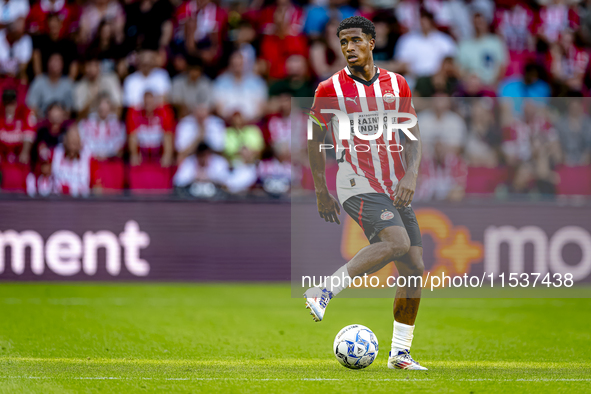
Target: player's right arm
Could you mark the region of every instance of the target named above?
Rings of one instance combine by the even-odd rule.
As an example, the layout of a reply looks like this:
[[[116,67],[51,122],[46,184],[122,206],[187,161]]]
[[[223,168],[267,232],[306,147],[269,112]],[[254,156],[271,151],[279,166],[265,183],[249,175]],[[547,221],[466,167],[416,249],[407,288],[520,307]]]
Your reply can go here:
[[[330,194],[328,190],[325,171],[326,165],[326,157],[325,152],[320,149],[321,144],[323,144],[325,140],[327,130],[322,127],[313,120],[312,135],[307,144],[309,161],[315,188],[319,215],[327,222],[335,222],[341,224],[338,216],[340,213],[340,207],[338,202],[335,197]],[[316,90],[316,97],[322,97],[322,85]],[[311,111],[316,113],[318,119],[317,103],[315,99],[315,103]]]
[[[329,193],[326,181],[325,169],[326,165],[326,156],[324,151],[321,151],[320,146],[324,141],[326,134],[326,130],[324,130],[318,125],[313,122],[312,137],[308,142],[308,155],[315,188],[319,215],[326,221],[340,223],[338,216],[340,213],[340,208],[336,198]]]

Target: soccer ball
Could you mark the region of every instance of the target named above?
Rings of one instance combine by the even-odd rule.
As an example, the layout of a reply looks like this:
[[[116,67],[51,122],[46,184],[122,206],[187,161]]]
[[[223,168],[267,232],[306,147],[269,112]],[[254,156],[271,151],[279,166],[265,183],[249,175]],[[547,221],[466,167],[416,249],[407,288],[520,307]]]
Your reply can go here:
[[[378,353],[378,340],[374,333],[368,328],[362,325],[355,324],[344,327],[336,336],[333,347],[334,353],[338,361],[344,366],[351,369],[362,369],[367,367],[372,364]]]

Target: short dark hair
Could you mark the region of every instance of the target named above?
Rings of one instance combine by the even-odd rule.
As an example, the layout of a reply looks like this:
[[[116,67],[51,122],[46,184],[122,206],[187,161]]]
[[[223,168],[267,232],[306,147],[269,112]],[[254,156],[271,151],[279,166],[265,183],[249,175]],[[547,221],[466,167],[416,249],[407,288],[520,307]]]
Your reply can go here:
[[[341,21],[337,29],[337,36],[339,36],[340,32],[345,29],[356,28],[361,28],[362,32],[368,35],[375,40],[376,34],[375,27],[373,23],[368,19],[364,17],[360,16],[352,16]]]
[[[17,94],[16,90],[12,89],[5,89],[2,93],[2,102],[5,106],[6,105],[17,102]]]

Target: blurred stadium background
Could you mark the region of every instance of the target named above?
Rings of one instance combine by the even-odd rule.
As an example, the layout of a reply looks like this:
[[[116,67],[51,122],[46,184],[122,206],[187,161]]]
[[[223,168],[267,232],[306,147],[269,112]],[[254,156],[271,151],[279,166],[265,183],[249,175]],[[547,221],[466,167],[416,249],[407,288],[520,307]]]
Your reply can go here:
[[[292,112],[292,97],[313,97],[316,84],[344,66],[335,32],[340,19],[357,14],[373,19],[377,33],[374,57],[379,65],[405,75],[413,90],[425,147],[415,202],[425,220],[426,250],[433,267],[456,265],[458,273],[486,263],[486,223],[494,227],[501,260],[520,268],[520,259],[531,265],[551,250],[565,251],[554,268],[580,266],[580,280],[587,280],[591,273],[591,229],[582,219],[588,214],[591,191],[591,89],[591,7],[587,1],[374,1],[321,0],[313,1],[103,0],[75,1],[53,0],[10,0],[0,5],[0,89],[3,97],[0,112],[0,210],[2,214],[0,279],[71,279],[236,280],[289,280],[291,199],[314,195],[304,142],[291,132],[302,117]],[[464,239],[481,244],[466,258],[448,260],[439,250]],[[347,245],[355,226],[326,230],[327,244]],[[237,262],[221,240],[228,240],[243,259]],[[64,243],[78,260],[59,257]],[[329,181],[336,172],[336,162],[328,160]],[[502,248],[518,239],[511,247],[523,251],[525,257]],[[353,250],[342,246],[339,258],[349,258]],[[467,207],[476,205],[481,217],[477,221]],[[468,228],[463,236],[454,229]]]
[[[328,274],[364,246],[359,228],[348,218],[340,228],[318,220],[304,144],[292,135],[292,97],[312,97],[317,84],[344,66],[335,32],[341,19],[357,14],[373,19],[377,33],[374,57],[379,66],[404,74],[412,88],[425,143],[415,207],[423,233],[427,269],[432,273],[475,274],[492,268],[508,272],[573,272],[577,284],[591,281],[591,118],[591,62],[591,1],[391,0],[30,0],[6,0],[0,8],[0,392],[38,392],[229,391],[234,392],[391,391],[393,383],[399,390],[526,392],[586,391],[589,383],[589,304],[587,299],[427,299],[422,304],[412,353],[430,368],[429,375],[394,375],[385,369],[385,350],[370,369],[353,375],[335,362],[329,348],[338,329],[355,321],[373,328],[386,350],[392,322],[387,299],[340,299],[323,325],[313,325],[299,299],[288,299],[290,276],[323,258]],[[232,282],[188,284],[128,283],[133,282]],[[330,159],[327,171],[334,176],[337,164]],[[13,283],[9,281],[51,281],[55,283]],[[90,284],[95,280],[121,283]]]

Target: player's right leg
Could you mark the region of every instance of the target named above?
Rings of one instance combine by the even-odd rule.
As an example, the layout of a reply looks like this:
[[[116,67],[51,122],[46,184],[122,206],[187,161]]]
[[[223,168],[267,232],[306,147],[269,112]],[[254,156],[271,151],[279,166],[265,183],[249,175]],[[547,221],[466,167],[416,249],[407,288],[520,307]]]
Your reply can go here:
[[[416,238],[408,253],[395,261],[399,275],[406,278],[405,285],[397,288],[394,304],[394,321],[392,345],[388,361],[388,368],[393,369],[420,370],[428,370],[411,357],[410,350],[412,343],[416,317],[419,307],[421,296],[421,292],[422,278],[424,270],[424,264],[422,258],[422,246],[417,245]]]
[[[356,221],[360,224],[371,244],[361,250],[346,264],[329,277],[331,281],[318,288],[312,288],[305,292],[306,306],[316,322],[322,320],[329,301],[344,289],[348,287],[352,278],[376,271],[395,259],[406,254],[409,250],[411,242],[401,218],[388,196],[384,194],[372,193],[352,197],[345,201],[342,208]]]

